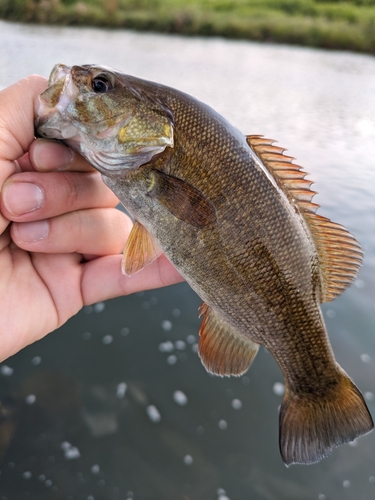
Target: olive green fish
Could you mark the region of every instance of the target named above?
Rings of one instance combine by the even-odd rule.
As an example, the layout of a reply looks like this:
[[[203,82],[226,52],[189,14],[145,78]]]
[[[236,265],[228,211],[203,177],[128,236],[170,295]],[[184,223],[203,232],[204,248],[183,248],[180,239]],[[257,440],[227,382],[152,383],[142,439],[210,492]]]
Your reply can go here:
[[[207,370],[218,375],[241,375],[249,368],[261,343],[271,352],[282,370],[285,380],[285,391],[280,411],[280,451],[286,465],[294,463],[308,464],[316,462],[329,454],[333,448],[370,431],[373,423],[361,393],[335,360],[325,328],[319,304],[333,299],[348,287],[357,274],[362,258],[361,246],[345,228],[315,213],[318,206],[311,201],[314,194],[304,171],[269,140],[259,136],[244,136],[208,106],[177,90],[120,73],[109,68],[90,65],[68,67],[58,64],[52,71],[47,89],[42,95],[36,130],[38,136],[59,139],[84,156],[102,175],[104,182],[110,187],[134,218],[135,223],[124,252],[123,272],[129,276],[139,271],[154,260],[163,252],[202,299],[201,313],[204,317],[200,328],[199,355]]]

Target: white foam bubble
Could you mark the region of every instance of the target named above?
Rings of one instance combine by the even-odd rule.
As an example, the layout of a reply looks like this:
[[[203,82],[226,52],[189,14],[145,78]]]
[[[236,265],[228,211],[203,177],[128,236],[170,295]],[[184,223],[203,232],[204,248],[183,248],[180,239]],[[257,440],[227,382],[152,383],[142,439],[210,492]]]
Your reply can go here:
[[[171,321],[167,320],[163,320],[161,324],[162,327],[164,331],[170,331],[172,329],[173,325]]]
[[[370,363],[371,362],[371,358],[368,354],[364,353],[365,354],[361,354],[361,358],[362,362],[366,363]]]
[[[7,365],[1,365],[0,369],[0,373],[5,376],[10,376],[12,375],[14,371],[13,368],[12,368]]]
[[[99,302],[93,305],[94,309],[94,310],[96,313],[100,313],[104,311],[105,307],[105,303],[103,302]]]
[[[328,309],[326,312],[326,316],[331,319],[335,318],[337,316],[336,311],[332,310],[333,309]]]
[[[364,395],[367,401],[373,401],[374,399],[374,394],[372,392],[368,391],[364,393]]]
[[[277,396],[281,396],[284,394],[285,388],[284,384],[280,382],[276,382],[273,386],[273,391]]]
[[[149,405],[146,409],[147,414],[149,418],[152,422],[157,423],[161,421],[161,416],[159,410],[153,405]]]
[[[113,341],[114,340],[112,335],[106,335],[102,338],[102,342],[104,345],[108,345],[112,343]]]
[[[174,344],[170,341],[166,341],[159,344],[159,351],[162,352],[173,352],[174,348]]]
[[[186,394],[179,390],[176,390],[173,394],[173,398],[175,402],[181,406],[187,405],[188,399],[186,395]]]
[[[354,281],[354,285],[358,288],[361,289],[365,287],[366,285],[365,281],[361,279],[358,279],[358,278]]]
[[[180,340],[179,340],[175,342],[175,346],[177,350],[184,350],[186,347],[186,343],[184,341]]]
[[[26,404],[30,405],[34,404],[36,400],[36,396],[33,394],[29,394],[31,395],[28,395],[25,399]]]
[[[125,395],[127,388],[127,384],[124,382],[122,382],[118,384],[116,390],[116,394],[117,398],[122,399]]]
[[[36,356],[32,358],[31,363],[35,366],[39,365],[41,362],[42,358],[40,356]]]
[[[224,489],[220,488],[217,490],[218,498],[217,500],[230,500],[226,493]]]
[[[63,441],[60,446],[64,453],[64,457],[68,460],[71,460],[80,458],[80,453],[77,447],[73,446],[72,444],[67,441]]]
[[[223,420],[219,420],[218,425],[221,430],[226,430],[228,426],[228,425],[226,421],[222,419]]]
[[[183,460],[186,465],[192,465],[193,463],[193,457],[191,455],[187,454],[188,455],[185,455]]]
[[[241,400],[236,398],[237,399],[233,399],[231,403],[232,407],[232,408],[237,410],[241,409],[243,405]]]
[[[94,474],[98,474],[100,471],[100,466],[97,464],[93,464],[95,465],[92,465],[91,469],[91,473]]]
[[[178,358],[173,354],[169,356],[168,355],[167,362],[169,365],[173,365],[177,362]]]

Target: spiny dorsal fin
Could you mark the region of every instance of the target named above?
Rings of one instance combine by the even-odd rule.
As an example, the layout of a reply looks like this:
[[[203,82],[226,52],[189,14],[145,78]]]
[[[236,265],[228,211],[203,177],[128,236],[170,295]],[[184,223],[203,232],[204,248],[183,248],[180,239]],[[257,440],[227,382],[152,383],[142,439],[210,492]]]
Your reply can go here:
[[[204,316],[199,332],[200,338],[198,349],[198,353],[205,368],[211,373],[222,376],[241,375],[249,368],[258,350],[259,345],[249,339],[245,339],[231,329],[227,324],[220,320],[212,309],[204,303],[200,307],[200,316]]]
[[[273,145],[274,141],[258,135],[250,135],[245,138],[250,147],[262,162],[292,204],[297,207],[307,223],[313,236],[319,257],[322,279],[322,294],[321,301],[326,302],[332,300],[343,292],[355,278],[361,265],[363,253],[359,244],[353,236],[342,226],[314,213],[320,207],[311,201],[316,192],[310,189],[312,181],[305,179],[307,172],[303,171],[302,167],[292,163],[293,158],[283,154],[285,149]]]
[[[316,192],[311,190],[310,187],[313,182],[304,178],[308,172],[304,172],[301,166],[292,163],[294,158],[289,156],[284,155],[285,149],[272,145],[276,141],[257,135],[251,135],[246,137],[247,142],[256,155],[260,158],[262,162],[291,202],[296,205],[305,212],[309,212],[314,213],[319,206],[311,201]]]
[[[162,252],[144,226],[137,221],[135,221],[123,252],[122,267],[122,272],[127,276],[131,276],[141,270],[159,257]]]

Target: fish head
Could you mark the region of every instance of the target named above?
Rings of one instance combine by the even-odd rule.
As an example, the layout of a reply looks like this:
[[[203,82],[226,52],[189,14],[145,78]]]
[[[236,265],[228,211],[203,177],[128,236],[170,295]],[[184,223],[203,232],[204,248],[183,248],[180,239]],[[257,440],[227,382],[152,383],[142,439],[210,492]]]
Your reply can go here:
[[[136,88],[133,78],[106,67],[94,65],[70,66],[59,64],[52,69],[47,88],[40,96],[40,105],[35,125],[36,135],[40,137],[58,139],[82,155],[105,176],[123,175],[127,170],[132,170],[150,161],[153,156],[164,151],[165,147],[173,147],[173,116],[170,110],[158,100],[157,95],[151,95],[141,86]]]

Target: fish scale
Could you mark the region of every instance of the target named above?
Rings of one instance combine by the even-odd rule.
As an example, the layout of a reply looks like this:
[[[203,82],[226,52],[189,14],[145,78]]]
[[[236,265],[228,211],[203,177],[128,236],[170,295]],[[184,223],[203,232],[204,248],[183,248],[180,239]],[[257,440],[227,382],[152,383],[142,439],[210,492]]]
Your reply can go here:
[[[59,64],[52,72],[48,90],[41,95],[41,107],[36,124],[37,135],[60,139],[89,160],[134,218],[135,223],[123,256],[123,273],[130,275],[141,270],[163,252],[202,299],[199,355],[207,370],[219,375],[242,375],[249,367],[262,343],[276,359],[284,375],[285,391],[280,411],[280,451],[285,464],[316,462],[330,453],[333,448],[370,431],[373,423],[361,393],[335,360],[328,338],[320,309],[320,302],[332,299],[344,290],[356,276],[362,257],[359,245],[346,229],[315,213],[317,206],[311,202],[314,193],[304,171],[269,140],[258,136],[244,136],[208,106],[177,90],[94,65],[68,67]]]

